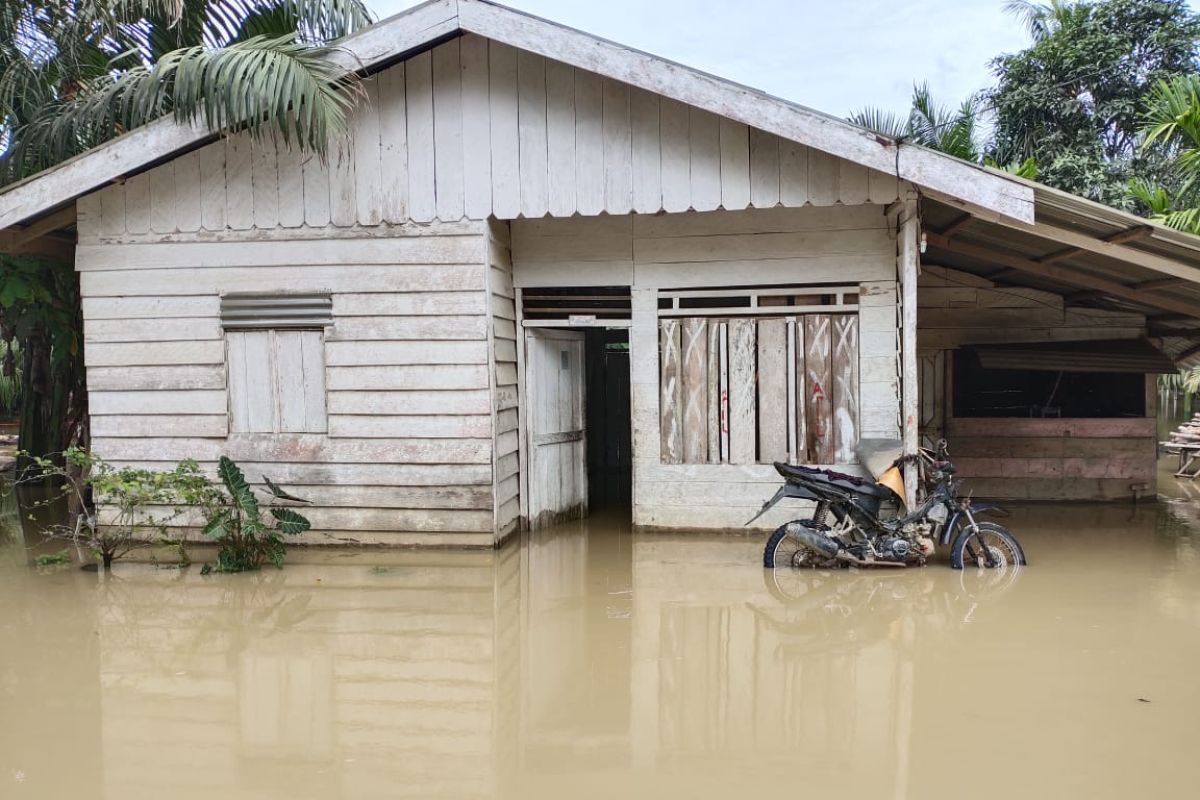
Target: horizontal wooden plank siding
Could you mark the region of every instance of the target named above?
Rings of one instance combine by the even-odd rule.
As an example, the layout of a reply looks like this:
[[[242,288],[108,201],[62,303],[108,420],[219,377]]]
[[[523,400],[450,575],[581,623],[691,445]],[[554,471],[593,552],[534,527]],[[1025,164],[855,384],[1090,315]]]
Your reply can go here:
[[[1157,471],[1156,420],[1152,418],[1104,419],[1064,419],[952,418],[946,428],[953,459],[968,488],[977,496],[1007,499],[1110,500],[1154,493]]]
[[[336,530],[339,540],[355,540],[355,530],[377,542],[413,543],[414,537],[451,544],[492,544],[494,514],[493,450],[495,417],[489,363],[492,310],[486,225],[477,222],[413,225],[314,240],[312,228],[292,228],[293,239],[230,243],[176,233],[171,240],[83,245],[77,255],[84,297],[85,347],[94,451],[113,462],[169,470],[178,459],[193,458],[211,472],[221,454],[238,460],[253,482],[266,475],[316,500],[314,541]],[[321,394],[329,432],[309,434],[231,433],[226,343],[220,320],[220,295],[241,291],[331,293],[333,322],[320,332],[326,391]]]
[[[1147,408],[1147,417],[1103,419],[1035,418],[958,418],[953,416],[953,351],[963,346],[1028,342],[1135,339],[1145,335],[1145,318],[1138,314],[1098,309],[1069,308],[1061,295],[1041,290],[998,285],[985,278],[941,266],[925,265],[918,284],[918,344],[928,368],[923,370],[922,433],[927,442],[947,437],[953,459],[968,488],[978,496],[1005,499],[1062,500],[1107,500],[1155,494],[1157,482],[1157,436],[1153,408]]]
[[[851,164],[729,119],[656,96],[623,83],[469,34],[363,80],[367,101],[353,111],[349,134],[327,165],[240,134],[154,168],[128,182],[100,190],[100,218],[83,225],[82,240],[159,240],[197,231],[234,235],[266,230],[296,230],[302,225],[347,228],[418,221],[584,215],[671,211],[875,204],[883,207],[899,197],[896,177]]]
[[[492,395],[491,423],[494,445],[495,534],[497,543],[515,529],[520,519],[518,410],[517,399],[517,338],[514,323],[516,315],[510,230],[507,222],[491,220],[488,229],[489,294],[489,331],[492,347],[491,391]]]

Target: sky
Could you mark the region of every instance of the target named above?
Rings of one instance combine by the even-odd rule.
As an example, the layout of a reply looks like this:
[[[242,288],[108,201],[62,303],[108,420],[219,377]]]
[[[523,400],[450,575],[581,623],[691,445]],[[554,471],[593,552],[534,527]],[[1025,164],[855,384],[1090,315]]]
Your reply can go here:
[[[906,112],[914,82],[928,81],[937,102],[955,107],[967,96],[990,85],[989,60],[998,54],[1022,49],[1029,42],[1019,22],[1003,12],[1003,0],[700,0],[504,0],[508,5],[747,85],[830,114],[843,116],[867,106]],[[416,4],[411,0],[365,0],[379,18],[385,17]]]

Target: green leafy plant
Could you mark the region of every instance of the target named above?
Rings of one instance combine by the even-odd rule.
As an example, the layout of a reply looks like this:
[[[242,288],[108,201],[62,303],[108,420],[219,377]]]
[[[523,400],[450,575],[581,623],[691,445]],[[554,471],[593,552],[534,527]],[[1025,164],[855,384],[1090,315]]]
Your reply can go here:
[[[210,507],[203,534],[220,544],[215,567],[219,572],[240,572],[260,569],[266,562],[282,567],[286,550],[284,537],[297,535],[311,528],[310,521],[292,508],[274,504],[267,506],[274,523],[270,525],[264,520],[259,499],[236,463],[222,455],[218,467],[218,475],[225,490],[220,502]],[[264,476],[264,481],[273,501],[307,502],[286,492]]]
[[[45,530],[47,536],[85,545],[97,554],[105,569],[110,568],[113,562],[134,550],[170,540],[169,532],[172,523],[194,506],[208,507],[217,501],[218,491],[192,460],[181,461],[172,471],[163,472],[127,467],[116,467],[80,448],[69,448],[59,458],[30,455],[31,467],[17,483],[54,479],[59,488],[37,503],[38,507],[66,500],[74,512],[67,524],[51,526]]]
[[[65,549],[55,553],[38,554],[34,559],[35,565],[42,567],[66,564],[70,562],[71,558],[68,550]]]

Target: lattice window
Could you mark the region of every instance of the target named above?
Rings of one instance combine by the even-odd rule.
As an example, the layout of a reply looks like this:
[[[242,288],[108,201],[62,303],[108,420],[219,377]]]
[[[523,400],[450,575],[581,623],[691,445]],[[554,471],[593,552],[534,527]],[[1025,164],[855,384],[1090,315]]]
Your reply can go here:
[[[723,463],[744,464],[786,461],[795,463],[854,464],[859,428],[859,371],[858,318],[856,313],[807,313],[774,317],[692,316],[660,319],[660,390],[661,456],[664,463]]]

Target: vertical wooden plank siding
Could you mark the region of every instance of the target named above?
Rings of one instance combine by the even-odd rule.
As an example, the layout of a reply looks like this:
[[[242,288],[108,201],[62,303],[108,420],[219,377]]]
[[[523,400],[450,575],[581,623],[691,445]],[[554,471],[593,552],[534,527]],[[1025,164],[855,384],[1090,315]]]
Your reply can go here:
[[[795,440],[794,457],[797,462],[805,462],[809,460],[809,435],[810,425],[807,416],[808,402],[806,360],[807,351],[806,326],[803,317],[797,319],[794,328],[794,359],[793,363],[794,373],[794,402],[792,408],[795,431]]]
[[[276,227],[279,217],[279,205],[278,172],[275,148],[273,142],[257,142],[252,144],[252,188],[253,220],[255,229],[268,229]]]
[[[329,198],[330,220],[333,225],[340,227],[349,227],[357,223],[357,209],[353,137],[353,131],[337,142],[335,151],[330,154],[329,185]]]
[[[661,320],[660,325],[660,358],[661,380],[660,419],[661,459],[663,463],[681,463],[683,455],[682,444],[682,419],[681,333],[679,320]]]
[[[756,462],[756,414],[755,343],[755,321],[750,319],[734,319],[729,322],[729,423],[729,462],[736,464],[751,464]]]
[[[407,136],[409,189],[408,194],[410,219],[420,222],[431,221],[437,216],[434,114],[432,76],[432,56],[428,51],[417,55],[406,62],[405,79]]]
[[[829,315],[807,315],[804,319],[806,392],[805,411],[807,428],[808,458],[811,463],[832,464],[834,457],[834,446],[830,389],[832,373],[831,322]]]
[[[778,204],[780,200],[779,138],[756,128],[750,128],[749,133],[749,155],[751,192],[750,201],[754,208],[770,208]]]
[[[681,347],[682,351],[682,456],[684,463],[704,463],[708,458],[709,432],[708,398],[709,390],[708,361],[708,331],[707,320],[700,318],[689,318],[682,321]]]
[[[610,214],[627,214],[633,209],[633,189],[630,96],[628,84],[606,78],[603,83],[603,137],[604,203],[606,212]]]
[[[800,207],[809,201],[809,148],[799,143],[781,140],[779,146],[780,168],[780,203],[787,207]]]
[[[721,206],[728,210],[745,208],[750,205],[749,142],[749,130],[745,124],[721,116],[719,124]]]
[[[849,464],[858,461],[855,450],[859,437],[859,324],[856,315],[838,315],[832,317],[832,397],[834,452],[834,464]]]
[[[660,105],[662,208],[669,212],[687,211],[691,204],[690,150],[689,140],[690,115],[688,106],[661,96]]]
[[[521,213],[527,217],[539,217],[545,214],[548,203],[547,176],[546,61],[545,57],[522,50],[517,52],[518,87],[519,175],[520,179]]]
[[[199,153],[194,151],[179,156],[174,162],[175,170],[173,178],[175,185],[175,208],[176,216],[175,225],[178,231],[191,233],[201,229],[201,179]]]
[[[659,118],[659,96],[638,88],[630,88],[631,135],[633,187],[633,209],[639,213],[653,213],[662,208],[661,170],[661,152]]]
[[[124,184],[125,200],[125,230],[131,234],[144,234],[150,232],[150,189],[148,172],[129,177]]]
[[[224,141],[219,141],[202,148],[199,152],[201,188],[201,227],[208,231],[223,231],[226,226],[226,185],[227,179],[225,167],[226,146]]]
[[[150,195],[150,217],[151,229],[156,233],[174,233],[176,216],[175,197],[176,192],[174,162],[167,162],[148,171]]]
[[[379,78],[375,76],[363,80],[362,85],[365,95],[363,102],[358,105],[351,120],[354,161],[354,178],[356,217],[358,224],[371,226],[380,224],[382,217],[383,196],[381,166],[380,127],[380,103]],[[285,202],[282,180],[283,170],[281,165],[280,202]]]
[[[808,193],[810,201],[815,205],[832,205],[838,200],[839,159],[816,149],[808,148]]]
[[[473,35],[468,35],[459,39],[461,57],[462,127],[464,215],[472,219],[486,219],[491,213],[491,157],[490,148],[488,39]]]
[[[379,111],[380,157],[382,218],[387,222],[398,223],[407,219],[408,176],[407,116],[405,80],[405,65],[401,63],[378,74],[380,103]],[[306,221],[308,216],[309,199],[307,195],[309,176],[309,163],[305,164],[306,199]],[[486,149],[489,145],[489,137],[486,130],[480,136],[479,145]]]
[[[464,213],[464,161],[462,79],[459,39],[454,39],[432,50],[432,67],[434,123],[435,189],[437,218],[444,221],[460,219]]]
[[[331,222],[329,162],[314,154],[309,154],[305,156],[302,168],[304,188],[304,217],[305,225],[310,228],[319,228],[327,226]],[[335,158],[337,154],[330,154],[329,158]]]
[[[549,61],[546,66],[547,114],[547,178],[548,206],[551,216],[568,216],[576,210],[576,149],[575,70],[561,62]]]
[[[691,207],[697,211],[708,211],[718,209],[722,203],[722,157],[720,145],[720,119],[715,115],[694,107],[689,109],[690,141],[690,183]]]
[[[517,70],[517,51],[512,47],[496,42],[489,42],[489,57],[492,194],[493,212],[499,219],[514,219],[521,211]]]
[[[592,73],[576,71],[574,81],[575,141],[573,156],[575,160],[576,207],[581,215],[597,215],[603,211],[605,199],[605,186],[603,152],[604,141],[603,92],[603,78]]]
[[[787,323],[784,319],[759,320],[757,327],[758,378],[757,397],[758,419],[758,460],[762,462],[786,461],[788,457],[788,402]]]
[[[723,337],[724,325],[720,319],[710,319],[708,323],[707,366],[706,386],[708,449],[708,462],[713,464],[722,462],[721,432],[722,428],[722,411],[721,354],[724,346]]]
[[[111,196],[108,236],[126,228],[134,236],[162,233],[363,225],[498,218],[673,212],[891,203],[899,196],[896,176],[869,170],[712,113],[469,33],[363,79],[365,99],[351,114],[349,135],[330,144],[328,161],[239,134],[159,166],[146,175],[151,201],[137,178]],[[113,205],[128,198],[130,218]]]
[[[278,223],[283,227],[290,228],[303,227],[305,220],[305,211],[303,161],[305,157],[297,145],[290,146],[282,145],[278,151],[279,185],[279,196],[280,202]],[[181,230],[183,223],[182,201],[181,203]]]

